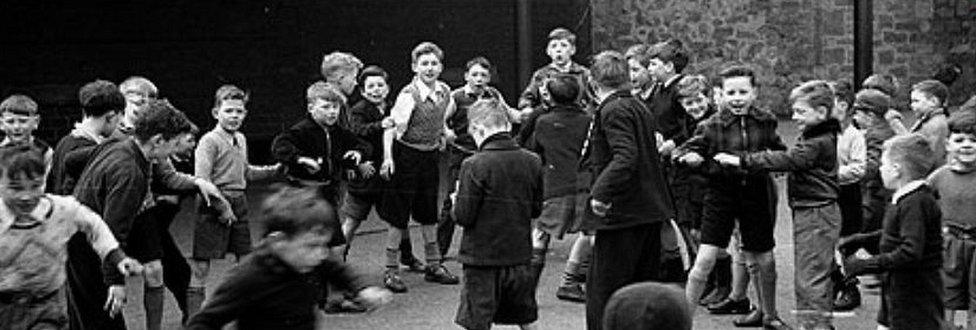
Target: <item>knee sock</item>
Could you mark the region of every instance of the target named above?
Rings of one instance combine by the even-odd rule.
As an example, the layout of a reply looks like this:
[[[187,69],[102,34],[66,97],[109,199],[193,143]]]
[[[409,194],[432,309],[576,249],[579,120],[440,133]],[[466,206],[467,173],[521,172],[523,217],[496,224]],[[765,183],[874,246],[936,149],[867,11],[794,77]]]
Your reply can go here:
[[[144,305],[146,316],[146,330],[160,330],[162,321],[164,304],[164,287],[160,286],[161,287],[146,287],[144,293]]]
[[[686,288],[686,298],[693,314],[696,307],[697,307],[708,280],[711,270],[706,267],[701,267],[695,266],[689,273]]]
[[[425,252],[425,258],[427,263],[429,267],[433,267],[438,266],[441,262],[442,257],[440,253],[440,249],[437,242],[436,241],[432,242],[428,242],[424,244]]]
[[[397,249],[387,248],[386,251],[386,260],[385,264],[387,271],[391,271],[395,272],[399,269],[399,265],[398,260],[399,260],[401,251]]]
[[[201,306],[205,299],[205,287],[196,287],[190,286],[186,291],[186,300],[187,310],[184,316],[187,320],[195,314],[200,310]],[[186,321],[184,319],[184,324]]]
[[[746,264],[741,256],[737,258],[733,258],[733,261],[731,265],[731,290],[728,298],[738,301],[748,298],[748,288],[751,282],[751,279],[759,279],[750,273]],[[753,283],[754,289],[759,287]]]
[[[411,264],[417,260],[412,251],[412,245],[410,240],[409,231],[407,230],[400,240],[399,247],[399,257],[400,263],[405,264]],[[391,228],[390,230],[396,230]]]
[[[764,316],[764,320],[770,320],[778,318],[778,313],[776,307],[776,282],[777,276],[775,268],[775,262],[770,253],[772,252],[762,253],[757,265],[758,281],[757,291],[760,299],[760,303]]]

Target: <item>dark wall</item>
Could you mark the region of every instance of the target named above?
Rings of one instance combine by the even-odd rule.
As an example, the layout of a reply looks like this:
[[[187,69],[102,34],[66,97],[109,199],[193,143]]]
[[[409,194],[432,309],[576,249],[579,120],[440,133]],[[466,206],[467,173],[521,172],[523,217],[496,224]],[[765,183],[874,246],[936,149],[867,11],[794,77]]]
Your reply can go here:
[[[214,126],[210,114],[213,92],[223,83],[234,83],[252,92],[249,118],[244,129],[252,142],[252,159],[258,162],[268,161],[266,147],[275,133],[303,116],[305,87],[321,78],[319,67],[323,55],[336,50],[354,53],[367,64],[378,64],[389,70],[394,93],[411,78],[409,51],[420,41],[435,41],[446,51],[444,79],[454,87],[463,84],[463,64],[473,56],[484,55],[497,64],[496,83],[512,103],[521,87],[517,81],[517,20],[516,1],[468,0],[428,0],[406,1],[379,0],[211,1],[132,1],[7,1],[0,15],[0,92],[4,97],[12,93],[26,93],[41,103],[42,123],[38,136],[52,143],[69,131],[72,123],[80,118],[76,90],[84,83],[97,78],[119,82],[130,75],[144,75],[156,83],[163,97],[167,97],[205,130]],[[589,54],[588,1],[532,1],[533,68],[544,65],[548,60],[544,52],[546,33],[555,26],[581,28],[580,60]]]

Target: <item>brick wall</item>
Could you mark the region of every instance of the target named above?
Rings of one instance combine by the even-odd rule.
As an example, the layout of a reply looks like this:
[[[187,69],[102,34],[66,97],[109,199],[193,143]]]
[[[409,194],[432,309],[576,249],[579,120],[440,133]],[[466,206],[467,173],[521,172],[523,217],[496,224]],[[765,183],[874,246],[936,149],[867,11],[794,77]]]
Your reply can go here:
[[[712,76],[728,63],[746,63],[758,69],[761,85],[760,104],[776,112],[785,113],[788,90],[801,81],[816,78],[853,79],[853,0],[790,0],[778,1],[756,0],[592,0],[594,51],[609,49],[623,50],[630,45],[641,42],[653,42],[673,37],[683,40],[692,52],[692,62],[686,72],[699,72]],[[946,61],[961,64],[967,74],[953,88],[956,102],[976,90],[974,83],[976,40],[976,6],[972,0],[934,0],[920,1],[876,0],[874,6],[875,20],[875,71],[892,73],[911,83],[927,77]]]

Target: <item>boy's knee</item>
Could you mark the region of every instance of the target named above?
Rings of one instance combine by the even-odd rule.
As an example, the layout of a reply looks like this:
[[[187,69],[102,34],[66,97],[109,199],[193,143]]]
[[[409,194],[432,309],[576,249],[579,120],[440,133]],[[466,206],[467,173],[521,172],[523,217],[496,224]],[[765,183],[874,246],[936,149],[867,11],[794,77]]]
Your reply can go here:
[[[163,286],[163,268],[160,260],[155,260],[144,264],[144,271],[145,283],[147,287],[155,288]]]

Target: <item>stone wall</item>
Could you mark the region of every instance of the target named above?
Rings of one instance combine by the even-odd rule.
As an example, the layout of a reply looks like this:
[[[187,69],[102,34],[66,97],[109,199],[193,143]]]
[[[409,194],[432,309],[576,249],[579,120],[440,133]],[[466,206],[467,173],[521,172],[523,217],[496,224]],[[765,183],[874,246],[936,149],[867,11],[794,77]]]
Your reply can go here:
[[[653,42],[673,37],[683,40],[692,53],[692,62],[686,72],[699,72],[711,76],[730,63],[744,63],[757,68],[762,88],[759,102],[764,106],[781,114],[787,111],[786,99],[789,89],[802,81],[815,78],[838,79],[853,79],[853,48],[854,0],[789,0],[779,1],[757,0],[592,0],[594,51],[609,49],[623,50],[630,45],[641,42]],[[952,88],[957,100],[974,93],[974,49],[976,45],[976,2],[969,0],[930,0],[922,1],[876,0],[874,5],[875,25],[875,71],[891,73],[910,83],[927,77],[946,61],[962,64],[967,74]]]

